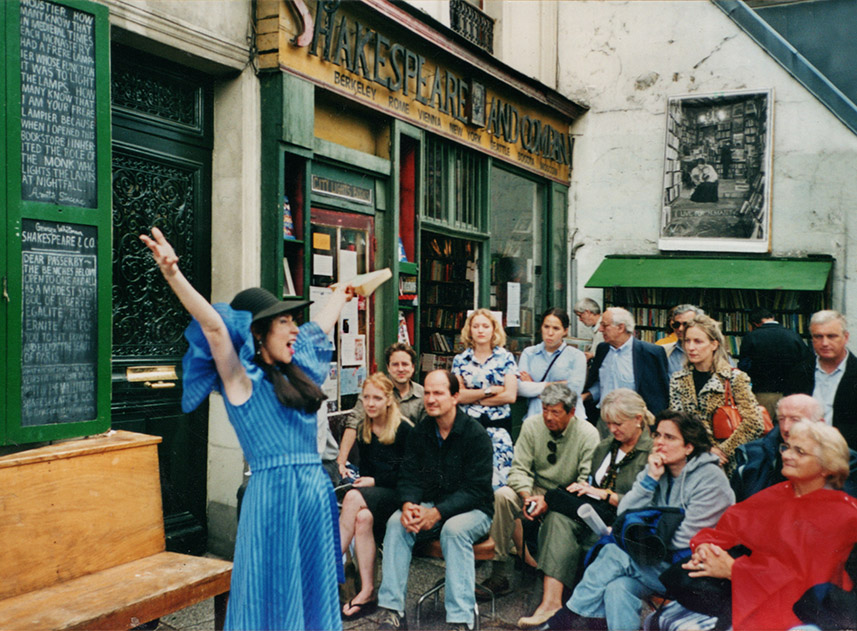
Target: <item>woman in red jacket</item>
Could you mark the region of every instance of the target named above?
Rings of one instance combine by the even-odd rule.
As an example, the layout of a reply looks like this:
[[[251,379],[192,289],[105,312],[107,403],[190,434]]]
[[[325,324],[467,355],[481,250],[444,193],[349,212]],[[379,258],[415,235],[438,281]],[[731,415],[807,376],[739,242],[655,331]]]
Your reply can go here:
[[[781,446],[785,482],[772,486],[729,508],[715,527],[701,530],[691,541],[693,556],[683,567],[691,571],[689,576],[731,579],[732,607],[732,625],[735,630],[785,630],[801,623],[793,611],[793,605],[807,589],[819,583],[830,582],[848,589],[851,582],[844,570],[844,564],[857,540],[857,501],[839,490],[848,475],[848,447],[837,430],[822,423],[800,421],[792,427],[788,441]],[[740,545],[749,549],[751,554],[734,558],[726,551]]]

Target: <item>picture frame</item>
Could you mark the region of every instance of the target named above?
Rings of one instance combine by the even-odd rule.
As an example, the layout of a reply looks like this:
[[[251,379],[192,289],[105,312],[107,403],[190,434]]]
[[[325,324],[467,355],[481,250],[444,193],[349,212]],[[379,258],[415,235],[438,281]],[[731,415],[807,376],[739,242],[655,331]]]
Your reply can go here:
[[[771,207],[770,200],[773,118],[773,89],[762,89],[709,94],[670,96],[667,103],[663,197],[658,248],[664,250],[706,251],[768,253],[771,246]]]

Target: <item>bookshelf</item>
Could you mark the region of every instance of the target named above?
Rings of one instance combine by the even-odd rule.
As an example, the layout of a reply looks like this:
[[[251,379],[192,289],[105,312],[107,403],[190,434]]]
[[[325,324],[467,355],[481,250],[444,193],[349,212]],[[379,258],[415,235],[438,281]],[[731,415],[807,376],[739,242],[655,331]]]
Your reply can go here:
[[[667,312],[675,305],[688,303],[701,307],[710,316],[722,323],[722,328],[730,355],[737,356],[740,351],[740,340],[750,329],[748,316],[751,309],[757,306],[768,307],[781,324],[796,331],[803,337],[809,339],[809,319],[815,311],[829,308],[829,295],[824,291],[805,291],[737,289],[661,288],[612,287],[603,289],[605,307],[616,306],[628,309],[634,316],[637,337],[645,341],[654,342],[666,336]]]
[[[451,367],[454,355],[463,350],[460,338],[460,333],[466,319],[467,311],[475,308],[476,292],[476,267],[478,244],[474,241],[423,231],[421,247],[422,255],[420,317],[420,337],[422,345],[422,371]]]
[[[681,196],[683,180],[681,155],[680,155],[682,138],[685,132],[681,115],[681,105],[678,101],[670,103],[668,110],[665,158],[664,205],[670,205]]]
[[[286,159],[283,177],[283,191],[279,200],[281,217],[283,252],[282,279],[281,285],[283,297],[303,297],[305,292],[305,231],[304,216],[305,194],[305,161],[296,159],[292,160]]]

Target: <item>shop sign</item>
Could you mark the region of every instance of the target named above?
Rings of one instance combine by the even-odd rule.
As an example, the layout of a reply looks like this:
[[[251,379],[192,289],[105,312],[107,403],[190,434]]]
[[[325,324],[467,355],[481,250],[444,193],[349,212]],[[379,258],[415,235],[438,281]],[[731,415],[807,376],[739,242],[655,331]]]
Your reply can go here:
[[[316,175],[312,175],[311,185],[313,192],[350,201],[361,204],[369,205],[373,205],[373,192],[371,188],[361,187],[345,182],[334,180]]]
[[[348,11],[348,4],[333,0],[321,0],[316,3],[292,0],[296,14],[281,16],[279,27],[288,37],[288,45],[280,45],[279,58],[281,68],[377,109],[560,182],[568,183],[572,156],[572,140],[568,133],[568,121],[562,117],[523,103],[512,88],[498,89],[436,63],[424,55],[424,49],[416,50],[363,22]]]

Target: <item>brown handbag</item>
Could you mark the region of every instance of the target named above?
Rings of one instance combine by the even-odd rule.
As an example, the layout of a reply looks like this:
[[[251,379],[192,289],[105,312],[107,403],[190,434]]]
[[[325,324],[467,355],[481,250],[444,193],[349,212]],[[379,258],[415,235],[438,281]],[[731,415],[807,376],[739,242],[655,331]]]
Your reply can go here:
[[[724,404],[716,409],[712,418],[713,433],[715,440],[720,441],[728,439],[741,423],[742,419],[741,415],[735,404],[731,389],[731,377],[725,381]],[[765,434],[774,428],[768,411],[764,406],[757,405],[762,418]]]

